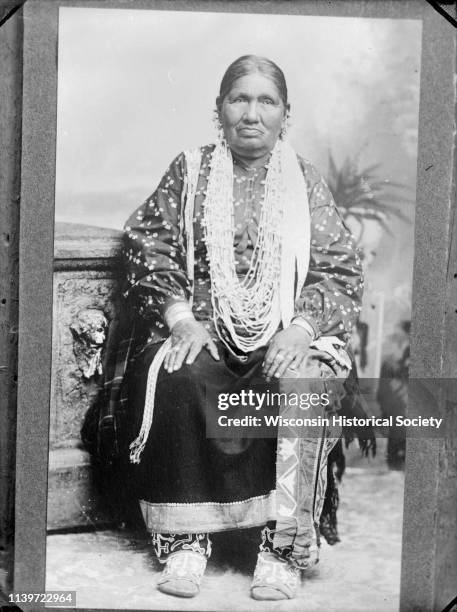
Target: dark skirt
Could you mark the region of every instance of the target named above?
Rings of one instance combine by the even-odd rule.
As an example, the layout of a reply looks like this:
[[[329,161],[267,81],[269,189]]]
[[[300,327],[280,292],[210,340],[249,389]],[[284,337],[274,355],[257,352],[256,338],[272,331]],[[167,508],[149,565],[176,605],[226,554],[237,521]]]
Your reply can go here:
[[[275,537],[282,547],[294,545],[297,559],[309,558],[311,549],[318,544],[319,519],[323,507],[327,482],[327,459],[341,432],[324,427],[315,436],[307,438],[249,438],[215,439],[207,436],[207,415],[218,411],[218,394],[223,393],[237,393],[261,379],[261,368],[266,349],[261,348],[238,359],[219,342],[220,361],[214,360],[204,348],[191,366],[184,364],[177,372],[169,373],[161,366],[158,376],[152,425],[140,463],[132,467],[136,492],[147,529],[153,533],[192,533],[213,532],[264,525],[281,517]],[[139,431],[143,414],[149,367],[161,345],[150,345],[138,357],[131,371],[130,382],[130,400],[135,416],[135,431]],[[308,385],[306,377],[324,379],[335,376],[334,370],[319,357],[315,357],[294,377],[298,389]],[[274,381],[269,391],[280,390],[285,381]],[[328,413],[334,413],[336,406],[332,404]]]
[[[177,372],[169,373],[161,366],[157,382],[153,420],[147,443],[138,465],[132,466],[136,492],[139,498],[148,529],[155,531],[182,533],[187,532],[216,531],[264,524],[274,518],[272,493],[275,488],[276,439],[211,439],[206,436],[206,411],[217,411],[217,397],[219,393],[233,393],[248,385],[252,379],[259,377],[265,349],[258,349],[240,361],[219,342],[218,347],[220,361],[214,360],[206,349],[202,350],[192,365],[183,365]],[[136,360],[129,381],[131,406],[134,410],[136,432],[140,429],[143,412],[149,367],[160,345],[155,344],[147,347]]]

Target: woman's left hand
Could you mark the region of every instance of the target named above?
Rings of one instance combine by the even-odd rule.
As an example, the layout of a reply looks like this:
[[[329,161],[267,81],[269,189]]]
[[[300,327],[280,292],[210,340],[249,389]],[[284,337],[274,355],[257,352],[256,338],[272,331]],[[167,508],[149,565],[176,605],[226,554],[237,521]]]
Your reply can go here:
[[[274,377],[278,378],[284,375],[287,368],[298,369],[307,356],[309,351],[309,347],[313,339],[307,331],[298,325],[290,325],[289,327],[276,333],[271,340],[262,366],[263,372],[267,379]]]

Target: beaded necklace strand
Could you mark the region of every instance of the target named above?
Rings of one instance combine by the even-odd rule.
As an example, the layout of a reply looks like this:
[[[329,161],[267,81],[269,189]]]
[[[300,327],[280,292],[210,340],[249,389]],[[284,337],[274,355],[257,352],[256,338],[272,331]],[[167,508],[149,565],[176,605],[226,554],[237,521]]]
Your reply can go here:
[[[248,271],[242,278],[237,275],[234,248],[235,227],[233,201],[233,159],[227,144],[223,140],[215,149],[212,156],[211,170],[204,207],[203,229],[210,267],[212,301],[216,331],[223,342],[227,345],[222,328],[222,323],[234,345],[241,351],[246,353],[266,344],[278,328],[281,318],[279,299],[279,287],[281,268],[282,237],[281,226],[284,214],[284,188],[281,179],[281,140],[277,143],[272,152],[267,173],[258,229],[258,235]]]

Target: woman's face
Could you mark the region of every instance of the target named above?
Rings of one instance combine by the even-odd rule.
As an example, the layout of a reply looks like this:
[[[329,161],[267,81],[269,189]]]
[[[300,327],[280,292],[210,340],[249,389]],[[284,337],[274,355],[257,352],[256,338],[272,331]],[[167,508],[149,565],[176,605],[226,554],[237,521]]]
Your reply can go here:
[[[253,158],[259,158],[272,150],[284,124],[286,113],[286,108],[273,81],[259,73],[252,73],[236,80],[231,89],[222,102],[220,109],[220,118],[227,143],[234,152],[242,157]]]

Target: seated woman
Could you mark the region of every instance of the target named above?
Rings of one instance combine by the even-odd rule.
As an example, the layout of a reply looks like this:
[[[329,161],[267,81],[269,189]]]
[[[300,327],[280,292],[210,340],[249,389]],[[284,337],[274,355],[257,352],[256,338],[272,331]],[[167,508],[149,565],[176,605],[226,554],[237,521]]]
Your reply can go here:
[[[289,107],[286,82],[282,70],[269,59],[244,55],[231,64],[223,77],[217,102],[218,143],[180,154],[169,167],[156,190],[126,223],[125,259],[128,269],[127,298],[135,316],[135,337],[124,388],[138,427],[131,449],[135,481],[142,513],[159,560],[166,564],[157,587],[165,593],[189,597],[197,594],[211,549],[210,532],[259,526],[260,551],[250,594],[257,599],[283,599],[295,597],[301,571],[317,561],[318,527],[326,486],[326,459],[341,432],[323,426],[315,435],[306,438],[212,439],[206,437],[206,416],[217,409],[217,396],[259,377],[281,384],[289,378],[346,378],[351,366],[344,348],[358,316],[362,290],[361,267],[353,238],[345,227],[326,184],[312,165],[297,155],[285,138]]]

